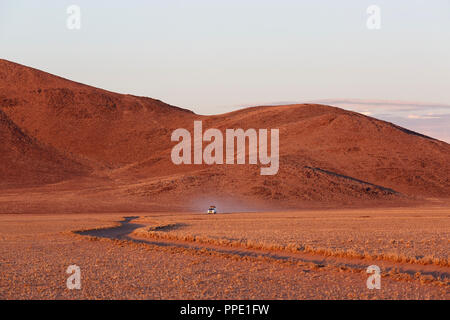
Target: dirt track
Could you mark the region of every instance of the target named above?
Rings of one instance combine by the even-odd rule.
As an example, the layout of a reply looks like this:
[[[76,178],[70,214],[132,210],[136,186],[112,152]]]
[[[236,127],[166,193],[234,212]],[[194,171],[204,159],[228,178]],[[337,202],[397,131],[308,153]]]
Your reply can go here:
[[[7,299],[246,299],[445,299],[449,297],[448,286],[437,282],[427,274],[417,278],[397,272],[386,273],[382,270],[382,290],[370,290],[366,288],[367,273],[357,268],[343,268],[332,264],[333,259],[318,258],[320,261],[309,260],[306,256],[299,255],[297,260],[286,258],[282,252],[262,252],[237,248],[201,248],[203,245],[149,239],[117,240],[112,238],[125,238],[140,225],[137,219],[123,222],[122,227],[110,229],[118,224],[126,214],[75,214],[53,215],[39,214],[23,215],[9,214],[0,216],[0,260],[2,271],[0,279],[0,299]],[[72,263],[80,266],[82,274],[82,290],[67,290],[66,285],[67,275],[65,271]],[[74,234],[73,230],[90,230],[103,227],[103,230],[86,232],[106,238]],[[152,214],[160,218],[169,214]]]
[[[294,263],[309,263],[316,267],[320,268],[327,267],[342,270],[352,269],[358,272],[364,272],[369,265],[373,264],[377,264],[387,273],[395,270],[396,273],[408,275],[414,277],[415,274],[419,274],[432,277],[434,281],[443,281],[450,285],[450,268],[448,267],[433,265],[425,265],[410,263],[397,263],[389,261],[376,261],[368,259],[355,259],[339,257],[326,256],[318,254],[305,253],[301,252],[283,252],[272,250],[259,250],[241,247],[235,248],[228,246],[177,240],[163,240],[156,238],[152,238],[143,234],[135,234],[134,231],[145,226],[145,225],[133,222],[138,216],[124,217],[124,220],[120,222],[121,226],[80,232],[78,234],[96,237],[121,240],[125,240],[165,247],[172,247],[188,249],[199,251],[208,254],[215,252],[239,256],[240,257],[262,257],[279,261],[288,261]]]

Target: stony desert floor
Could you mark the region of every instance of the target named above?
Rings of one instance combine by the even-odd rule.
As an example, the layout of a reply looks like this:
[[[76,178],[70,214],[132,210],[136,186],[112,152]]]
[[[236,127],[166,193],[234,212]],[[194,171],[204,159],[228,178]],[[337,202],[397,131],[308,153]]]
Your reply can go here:
[[[450,207],[420,207],[410,208],[295,211],[263,213],[259,212],[206,214],[202,213],[166,213],[40,214],[0,214],[0,299],[449,299],[450,268],[448,254],[450,234]],[[81,290],[69,290],[66,285],[68,266],[76,264],[81,270]],[[381,289],[368,290],[366,267],[377,264],[381,270]]]

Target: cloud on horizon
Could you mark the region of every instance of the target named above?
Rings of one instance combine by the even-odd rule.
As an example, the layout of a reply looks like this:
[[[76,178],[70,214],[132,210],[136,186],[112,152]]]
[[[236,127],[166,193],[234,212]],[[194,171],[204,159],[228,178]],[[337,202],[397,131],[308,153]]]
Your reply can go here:
[[[353,111],[382,120],[387,121],[428,136],[450,143],[450,105],[430,103],[422,103],[398,101],[366,100],[352,99],[327,99],[323,100],[316,100],[315,103],[318,103],[330,105]]]

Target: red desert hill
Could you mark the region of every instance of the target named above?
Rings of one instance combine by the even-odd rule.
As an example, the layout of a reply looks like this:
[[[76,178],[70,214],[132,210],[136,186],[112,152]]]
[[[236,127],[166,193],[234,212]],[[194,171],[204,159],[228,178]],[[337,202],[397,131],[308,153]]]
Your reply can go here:
[[[0,83],[1,139],[9,143],[2,145],[3,160],[0,170],[1,178],[9,181],[14,177],[17,185],[27,186],[39,183],[46,184],[66,179],[71,180],[86,176],[108,178],[108,184],[115,187],[114,196],[159,202],[170,201],[181,203],[199,196],[236,198],[294,206],[307,202],[355,203],[359,201],[386,200],[408,197],[450,197],[450,145],[446,143],[367,116],[324,105],[298,105],[253,107],[221,115],[204,116],[148,98],[119,94],[77,83],[31,68],[0,59]],[[170,140],[172,131],[179,127],[192,131],[194,120],[202,120],[204,129],[217,128],[223,131],[228,128],[278,128],[280,132],[280,163],[278,175],[261,177],[258,165],[174,165],[170,158],[171,149],[176,143]],[[34,152],[17,152],[25,142]]]

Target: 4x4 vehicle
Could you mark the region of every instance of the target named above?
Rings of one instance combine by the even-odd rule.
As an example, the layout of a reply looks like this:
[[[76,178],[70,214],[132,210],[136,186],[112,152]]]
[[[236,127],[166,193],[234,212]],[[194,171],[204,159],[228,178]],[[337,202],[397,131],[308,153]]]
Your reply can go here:
[[[217,211],[215,206],[210,206],[207,212],[209,214],[216,214],[217,212]]]

